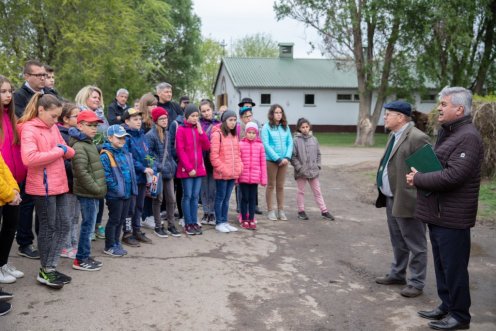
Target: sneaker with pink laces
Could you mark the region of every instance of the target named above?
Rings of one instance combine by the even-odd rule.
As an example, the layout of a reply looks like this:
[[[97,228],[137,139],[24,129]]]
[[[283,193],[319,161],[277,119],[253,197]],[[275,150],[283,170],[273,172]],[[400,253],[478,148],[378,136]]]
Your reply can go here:
[[[60,256],[64,258],[75,259],[76,253],[73,248],[67,249],[68,248],[63,248],[61,253]]]
[[[248,221],[242,221],[241,224],[242,228],[246,229],[250,229],[250,225]]]
[[[257,226],[256,224],[256,220],[252,221],[249,222],[250,229],[255,230]]]

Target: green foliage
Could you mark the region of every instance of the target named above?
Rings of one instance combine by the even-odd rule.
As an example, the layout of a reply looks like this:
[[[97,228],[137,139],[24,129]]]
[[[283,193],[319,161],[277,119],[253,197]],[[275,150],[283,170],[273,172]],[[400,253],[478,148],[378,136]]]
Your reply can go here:
[[[477,219],[486,221],[487,220],[494,222],[496,222],[496,180],[494,178],[490,180],[486,180],[482,181],[480,189],[479,198],[479,207],[478,212]]]
[[[210,38],[205,38],[202,42],[200,49],[200,53],[202,58],[199,68],[199,77],[195,85],[196,90],[194,95],[189,95],[194,99],[198,99],[207,98],[214,101],[213,89],[223,54],[223,48],[220,43]]]
[[[496,103],[496,94],[491,94],[484,96],[478,95],[474,95],[473,98],[474,103],[477,102],[485,102]]]
[[[270,58],[278,56],[278,46],[277,42],[273,40],[270,34],[262,33],[257,33],[253,35],[248,35],[242,38],[237,40],[233,43],[232,50],[230,56],[239,57],[253,57]]]

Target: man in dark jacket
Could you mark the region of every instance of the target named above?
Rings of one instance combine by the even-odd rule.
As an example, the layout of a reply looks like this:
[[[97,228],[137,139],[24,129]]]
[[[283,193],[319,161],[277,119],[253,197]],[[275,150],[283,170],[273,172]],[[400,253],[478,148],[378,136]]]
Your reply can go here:
[[[469,287],[468,267],[471,243],[469,229],[475,225],[481,176],[481,166],[483,158],[483,148],[481,136],[473,124],[471,118],[472,95],[470,91],[461,87],[446,87],[440,93],[439,113],[438,118],[441,127],[435,147],[435,152],[443,167],[441,171],[421,173],[412,168],[412,172],[407,175],[407,184],[417,186],[417,202],[415,217],[428,224],[433,253],[438,293],[442,303],[434,310],[417,312],[421,317],[434,320],[428,324],[432,329],[448,330],[469,329],[471,317],[469,310],[471,303]]]
[[[127,99],[128,101],[129,93],[127,89],[121,88],[116,92],[116,97],[108,107],[107,117],[110,125],[117,124],[124,124],[123,114],[126,109],[130,108],[127,104]]]
[[[385,111],[384,119],[386,128],[392,131],[384,154],[381,160],[377,175],[378,198],[375,207],[386,207],[387,222],[394,256],[390,271],[385,277],[379,277],[375,279],[376,283],[384,285],[402,285],[407,284],[405,279],[407,268],[411,271],[407,286],[402,289],[400,293],[406,297],[415,297],[422,294],[426,278],[427,258],[426,226],[423,222],[415,219],[414,215],[416,199],[416,190],[406,184],[405,177],[409,170],[405,160],[407,158],[424,145],[429,143],[429,137],[415,127],[411,119],[411,107],[409,103],[402,101],[395,101],[384,105]]]
[[[25,63],[23,71],[24,76],[25,80],[24,84],[18,89],[14,92],[15,112],[18,118],[22,117],[22,116],[27,105],[35,93],[38,92],[44,93],[45,82],[47,75],[45,68],[41,62],[34,60],[30,60]]]
[[[156,97],[158,101],[157,107],[162,107],[168,112],[169,116],[169,123],[172,124],[176,119],[178,115],[183,115],[183,111],[177,103],[172,101],[172,85],[163,81],[156,86]]]

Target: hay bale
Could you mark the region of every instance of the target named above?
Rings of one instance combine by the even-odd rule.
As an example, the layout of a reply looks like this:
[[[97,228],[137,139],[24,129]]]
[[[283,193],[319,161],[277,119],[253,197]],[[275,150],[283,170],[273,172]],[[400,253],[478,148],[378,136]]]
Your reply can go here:
[[[482,137],[484,150],[484,158],[482,166],[482,175],[486,177],[496,177],[496,102],[493,101],[477,100],[473,102],[472,113],[473,123],[479,131]],[[429,118],[427,132],[430,136],[435,137],[439,129],[437,106],[428,115]]]

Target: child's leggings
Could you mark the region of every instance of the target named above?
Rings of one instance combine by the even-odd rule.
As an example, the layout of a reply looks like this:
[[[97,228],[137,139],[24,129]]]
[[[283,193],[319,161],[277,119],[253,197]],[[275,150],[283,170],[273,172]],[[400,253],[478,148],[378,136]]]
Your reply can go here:
[[[307,182],[309,183],[314,196],[316,202],[322,212],[327,212],[327,208],[324,201],[321,191],[319,179],[318,177],[312,179],[300,178],[296,179],[297,185],[297,207],[299,212],[305,210],[304,203],[304,199],[305,185]]]

